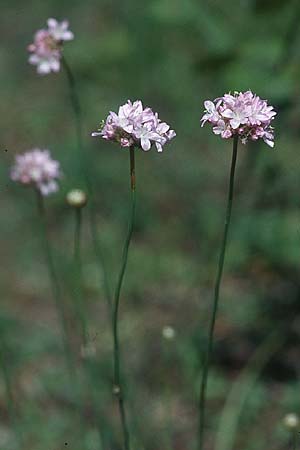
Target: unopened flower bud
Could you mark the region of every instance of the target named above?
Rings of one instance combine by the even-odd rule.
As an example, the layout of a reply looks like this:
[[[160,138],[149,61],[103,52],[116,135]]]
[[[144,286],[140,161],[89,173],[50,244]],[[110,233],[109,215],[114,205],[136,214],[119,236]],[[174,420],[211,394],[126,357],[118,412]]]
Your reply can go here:
[[[114,385],[112,391],[113,395],[118,396],[120,395],[121,391],[119,386],[118,385]]]
[[[300,428],[299,427],[300,424],[298,415],[294,413],[288,413],[283,419],[283,423],[287,430],[288,429],[290,431],[296,431]]]
[[[81,208],[85,206],[87,202],[87,196],[84,191],[83,191],[79,189],[74,189],[70,191],[69,191],[66,197],[66,200],[69,205],[76,208]]]
[[[170,326],[164,326],[162,330],[162,335],[164,339],[169,340],[173,340],[176,336],[176,332],[174,328]]]

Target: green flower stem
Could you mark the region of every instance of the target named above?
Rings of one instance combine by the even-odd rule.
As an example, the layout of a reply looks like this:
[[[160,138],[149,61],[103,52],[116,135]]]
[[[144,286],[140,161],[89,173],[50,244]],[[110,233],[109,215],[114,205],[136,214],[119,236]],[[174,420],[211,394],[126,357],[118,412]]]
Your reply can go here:
[[[82,114],[81,107],[77,91],[75,78],[71,69],[65,57],[63,56],[61,61],[67,77],[69,87],[71,103],[74,115],[76,131],[77,143],[78,152],[78,156],[80,160],[80,163],[82,163],[83,155],[83,145]]]
[[[174,429],[173,428],[174,416],[172,413],[172,390],[169,382],[167,381],[163,387],[162,402],[164,406],[166,421],[164,427],[164,433],[163,437],[164,447],[167,450],[172,450],[173,446]],[[174,340],[166,340],[166,338],[162,337],[162,352],[164,365],[171,373],[172,369],[172,360],[174,356],[174,348],[175,344]]]
[[[44,201],[43,197],[39,191],[37,191],[37,201],[44,247],[45,254],[55,302],[57,311],[61,324],[65,357],[70,381],[76,402],[76,408],[75,412],[78,425],[78,437],[83,448],[84,424],[82,419],[80,387],[76,370],[76,366],[73,355],[71,345],[70,345],[67,321],[67,315],[65,309],[58,277],[56,271],[52,254],[46,222],[46,214]]]
[[[77,148],[79,168],[83,175],[85,183],[89,196],[89,213],[90,227],[96,258],[103,277],[105,295],[110,315],[112,312],[112,300],[106,267],[105,260],[102,251],[97,232],[97,229],[93,195],[92,186],[86,164],[86,158],[84,154],[83,141],[82,113],[75,78],[70,66],[64,56],[62,59],[62,64],[66,74],[69,87],[70,97],[72,107],[74,115],[77,141]]]
[[[4,336],[3,337],[4,332],[1,331],[0,336],[0,340],[1,352],[0,356],[1,366],[5,387],[5,391],[8,409],[8,410],[10,417],[11,421],[12,420],[16,413],[13,395],[13,391],[12,387],[11,382],[10,372],[7,365],[7,357],[8,351],[6,343]]]
[[[104,255],[102,250],[98,236],[94,210],[91,206],[89,209],[89,215],[90,219],[89,222],[90,230],[92,238],[94,250],[97,262],[101,272],[104,288],[104,292],[108,311],[111,318],[113,311],[112,296],[109,283],[108,275],[106,267]]]
[[[80,326],[82,345],[83,352],[88,347],[89,341],[87,331],[87,324],[84,310],[83,295],[83,288],[82,269],[81,246],[82,224],[82,208],[74,208],[75,218],[74,243],[74,267],[75,289],[76,312],[78,321]],[[81,389],[80,384],[78,387],[78,392],[80,393],[81,403],[81,419],[84,412],[85,394],[90,397],[90,400],[93,406],[93,414],[97,415],[100,419],[101,425],[95,416],[96,427],[99,437],[101,449],[105,448],[107,439],[105,437],[102,428],[104,421],[101,413],[101,419],[100,416],[100,411],[96,401],[97,394],[95,393],[93,376],[89,362],[89,357],[83,355],[83,365],[87,381]]]
[[[240,428],[240,418],[250,396],[252,390],[264,369],[271,358],[283,347],[287,335],[285,327],[280,327],[270,333],[256,349],[250,357],[247,363],[236,380],[233,383],[228,393],[223,409],[220,414],[219,424],[214,445],[214,450],[233,450],[238,431]]]
[[[69,87],[71,105],[73,110],[75,123],[77,142],[77,149],[79,168],[83,176],[85,184],[89,197],[88,207],[89,215],[89,226],[92,238],[96,259],[102,276],[104,287],[104,292],[110,319],[112,316],[112,298],[110,290],[109,281],[105,261],[97,231],[97,227],[94,202],[94,198],[92,186],[87,165],[87,158],[84,151],[83,144],[83,124],[81,107],[75,78],[72,70],[65,57],[62,57],[62,64],[66,74]],[[77,215],[76,222],[76,232],[74,246],[74,257],[77,258],[80,253],[80,239],[81,219]],[[102,430],[103,419],[98,411],[100,423],[97,423],[97,428],[99,433],[100,441],[105,442]],[[86,340],[86,329],[81,321],[81,326],[84,337]],[[93,384],[92,379],[90,384]]]
[[[130,450],[130,439],[128,426],[126,416],[125,402],[123,390],[123,384],[121,379],[119,339],[118,326],[118,319],[120,295],[124,276],[127,264],[129,248],[133,232],[136,205],[135,184],[135,152],[134,147],[130,147],[130,167],[131,189],[132,201],[130,218],[128,231],[123,252],[122,262],[115,293],[113,316],[113,327],[114,349],[114,392],[118,399],[119,410],[121,419],[124,442],[124,450]]]
[[[37,199],[37,204],[39,216],[39,220],[41,228],[41,237],[43,242],[45,255],[49,273],[55,304],[57,312],[61,325],[63,337],[63,342],[65,354],[66,361],[71,378],[73,378],[73,371],[72,354],[69,343],[68,334],[67,320],[66,313],[62,298],[61,291],[57,275],[55,268],[48,234],[46,222],[46,214],[44,201],[43,197],[40,192],[36,189]]]
[[[235,170],[237,158],[238,142],[238,136],[235,136],[233,140],[233,146],[231,166],[230,174],[229,187],[227,206],[226,213],[224,230],[219,259],[216,279],[214,291],[213,309],[209,326],[209,332],[207,345],[203,368],[202,378],[200,387],[199,410],[198,437],[198,446],[199,450],[203,449],[205,422],[206,405],[207,383],[213,343],[215,323],[218,307],[220,286],[222,278],[224,263],[227,241],[232,209]]]
[[[82,218],[82,208],[77,207],[74,208],[75,218],[74,245],[74,267],[75,289],[75,294],[76,308],[77,318],[79,323],[82,342],[83,346],[86,346],[87,342],[87,329],[83,302],[82,279],[82,272],[81,249],[81,240]]]
[[[18,447],[23,449],[23,441],[22,437],[17,421],[18,413],[15,402],[13,392],[11,372],[7,362],[7,358],[9,351],[3,329],[0,332],[0,364],[4,382],[6,399],[9,417],[11,425],[15,432],[16,437],[18,441]]]
[[[293,432],[292,441],[292,450],[296,450],[297,448],[297,431],[295,431]]]

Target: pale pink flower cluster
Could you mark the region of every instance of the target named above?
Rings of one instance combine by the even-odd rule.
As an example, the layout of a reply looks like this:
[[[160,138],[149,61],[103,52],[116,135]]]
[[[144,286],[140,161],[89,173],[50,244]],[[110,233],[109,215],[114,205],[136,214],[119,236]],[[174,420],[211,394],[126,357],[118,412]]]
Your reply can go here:
[[[270,125],[276,114],[272,106],[269,106],[266,101],[249,91],[245,92],[236,92],[233,94],[226,94],[222,97],[217,99],[213,102],[208,100],[204,102],[205,112],[201,120],[202,126],[207,122],[212,124],[214,134],[219,135],[223,138],[227,139],[237,135],[241,138],[243,145],[249,140],[254,140],[263,139],[265,143],[272,147],[274,146],[274,140],[273,129]]]
[[[17,155],[15,159],[15,163],[11,170],[11,179],[25,185],[32,186],[39,190],[42,195],[46,196],[58,190],[58,185],[57,181],[61,176],[60,166],[58,162],[52,159],[49,151],[47,150],[34,149],[21,155]]]
[[[33,43],[28,46],[28,51],[31,53],[29,57],[29,62],[37,67],[37,72],[40,74],[47,74],[51,72],[58,72],[60,69],[60,63],[62,52],[63,42],[72,40],[74,37],[73,33],[68,28],[68,21],[63,21],[60,23],[51,17],[47,22],[48,28],[39,30],[36,32]]]
[[[139,147],[145,151],[149,151],[154,143],[158,152],[162,152],[164,145],[169,141],[176,136],[175,131],[171,130],[169,125],[159,119],[158,114],[153,112],[151,108],[147,107],[144,108],[141,101],[131,102],[129,99],[126,104],[120,106],[118,113],[110,112],[105,122],[102,124],[97,132],[92,133],[92,136],[100,136],[104,139],[117,142],[124,148],[135,146]]]

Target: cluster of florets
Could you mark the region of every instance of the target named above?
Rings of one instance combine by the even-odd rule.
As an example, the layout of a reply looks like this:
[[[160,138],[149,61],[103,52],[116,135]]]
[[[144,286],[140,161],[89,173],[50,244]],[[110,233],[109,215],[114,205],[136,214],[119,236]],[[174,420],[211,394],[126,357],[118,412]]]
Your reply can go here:
[[[49,151],[47,150],[34,149],[34,150],[16,156],[14,165],[11,170],[11,179],[25,185],[35,187],[44,197],[58,190],[58,185],[57,181],[61,176],[60,166],[58,162],[52,159]]]
[[[55,19],[51,18],[47,22],[48,28],[39,30],[36,33],[34,37],[34,42],[28,46],[28,51],[31,53],[29,57],[29,62],[37,67],[37,72],[40,74],[47,74],[51,72],[58,72],[60,69],[60,63],[64,41],[71,41],[74,37],[73,33],[68,28],[68,21],[57,22]]]
[[[272,106],[268,106],[267,101],[261,99],[250,91],[243,92],[235,92],[233,95],[229,93],[213,101],[204,101],[205,113],[201,119],[202,126],[207,122],[212,123],[214,134],[219,135],[223,138],[227,139],[237,135],[241,138],[241,142],[244,144],[249,140],[255,141],[259,139],[263,139],[265,143],[272,147],[274,146],[274,140],[273,129],[270,124],[276,114]]]
[[[144,108],[141,101],[131,102],[129,99],[126,104],[120,106],[118,113],[110,112],[105,122],[101,124],[97,132],[92,133],[92,136],[100,136],[104,139],[117,142],[120,146],[125,148],[135,146],[139,147],[147,152],[155,143],[158,153],[162,151],[165,144],[177,135],[175,131],[171,130],[169,125],[159,119],[158,114],[153,112],[151,108],[147,107]]]

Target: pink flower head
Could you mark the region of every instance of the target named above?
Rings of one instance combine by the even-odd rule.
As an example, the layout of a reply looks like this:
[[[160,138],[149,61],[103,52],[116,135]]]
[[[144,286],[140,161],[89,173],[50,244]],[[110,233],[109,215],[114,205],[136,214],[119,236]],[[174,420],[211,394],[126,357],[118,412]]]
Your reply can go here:
[[[15,163],[11,170],[11,179],[25,185],[34,187],[39,190],[42,195],[46,196],[58,190],[58,185],[57,181],[61,176],[60,167],[59,162],[52,159],[49,151],[47,150],[34,149],[21,155],[17,155],[15,159]]]
[[[175,131],[171,130],[169,125],[163,122],[159,119],[158,114],[153,112],[149,107],[144,108],[141,101],[131,102],[129,99],[126,104],[122,105],[119,109],[117,114],[111,111],[105,122],[103,122],[97,132],[92,133],[92,136],[100,136],[104,139],[117,142],[122,147],[138,146],[145,151],[149,151],[154,143],[158,152],[162,151],[165,144],[177,135]]]
[[[217,99],[214,102],[210,101],[204,101],[205,112],[200,121],[202,126],[207,122],[211,123],[214,134],[219,135],[226,140],[236,135],[240,137],[242,143],[245,144],[249,139],[254,140],[263,139],[266,144],[272,147],[274,146],[274,139],[273,130],[271,123],[276,113],[271,105],[270,107],[266,101],[249,91],[245,92],[236,92],[233,94],[226,94],[222,97]]]
[[[28,46],[28,51],[30,52],[29,63],[37,66],[37,72],[40,74],[47,74],[51,72],[58,72],[60,69],[60,63],[63,47],[63,42],[66,41],[72,40],[74,37],[73,33],[68,29],[68,22],[64,21],[60,23],[51,17],[47,23],[49,28],[43,29],[37,31],[34,37],[34,42]]]

